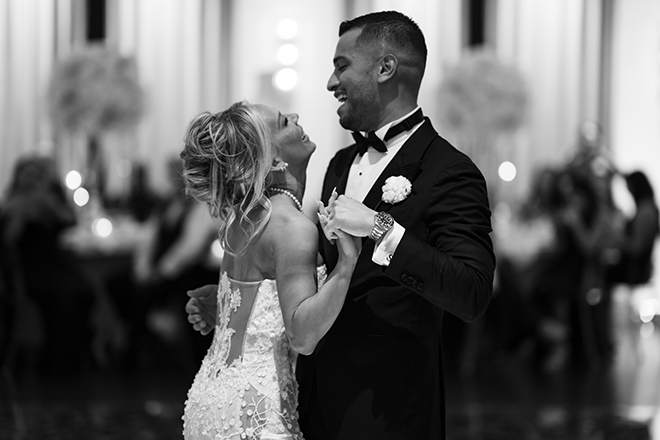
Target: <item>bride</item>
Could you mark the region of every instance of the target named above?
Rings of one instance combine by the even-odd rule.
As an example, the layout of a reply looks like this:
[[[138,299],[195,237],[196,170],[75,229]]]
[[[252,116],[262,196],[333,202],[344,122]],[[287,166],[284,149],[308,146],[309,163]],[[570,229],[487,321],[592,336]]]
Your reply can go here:
[[[360,250],[360,240],[337,231],[337,241],[340,257],[336,267],[327,277],[322,266],[317,270],[318,231],[315,225],[302,211],[301,199],[304,193],[307,164],[316,147],[298,124],[298,114],[283,115],[273,107],[239,102],[219,114],[206,112],[193,119],[186,133],[182,156],[187,194],[209,205],[212,216],[219,218],[222,224],[219,233],[225,252],[217,293],[217,312],[213,341],[188,393],[183,416],[184,439],[302,439],[297,417],[297,388],[293,368],[296,353],[310,354],[333,323],[342,306]]]

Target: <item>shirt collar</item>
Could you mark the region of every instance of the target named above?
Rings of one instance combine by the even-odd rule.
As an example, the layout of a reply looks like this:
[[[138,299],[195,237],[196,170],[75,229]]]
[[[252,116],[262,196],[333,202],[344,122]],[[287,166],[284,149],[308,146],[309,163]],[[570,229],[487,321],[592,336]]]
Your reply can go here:
[[[402,121],[411,115],[415,112],[420,108],[420,106],[416,106],[415,108],[408,113],[397,119],[385,125],[377,130],[376,130],[375,134],[382,140],[385,136],[390,127]],[[386,143],[389,143],[393,140],[391,139]]]

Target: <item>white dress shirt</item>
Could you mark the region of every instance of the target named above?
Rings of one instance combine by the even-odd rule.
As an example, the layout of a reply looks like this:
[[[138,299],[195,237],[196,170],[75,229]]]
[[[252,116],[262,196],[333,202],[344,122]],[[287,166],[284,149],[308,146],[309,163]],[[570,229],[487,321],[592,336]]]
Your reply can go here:
[[[382,153],[370,147],[363,156],[357,155],[350,169],[346,188],[345,195],[356,200],[363,202],[374,183],[402,146],[424,122],[419,122],[411,130],[400,133],[386,142],[387,151]],[[381,239],[375,248],[372,257],[373,262],[387,267],[406,229],[395,221],[394,225]],[[390,127],[405,119],[419,109],[417,106],[414,110],[400,118],[387,124],[376,131],[376,135],[382,140]]]

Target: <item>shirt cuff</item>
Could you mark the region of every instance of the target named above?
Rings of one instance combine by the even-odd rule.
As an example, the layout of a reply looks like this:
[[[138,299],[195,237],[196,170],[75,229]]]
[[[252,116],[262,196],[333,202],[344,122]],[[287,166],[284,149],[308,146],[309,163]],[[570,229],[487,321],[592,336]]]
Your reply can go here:
[[[381,239],[376,245],[372,257],[372,261],[377,264],[383,266],[388,266],[405,232],[405,228],[397,223],[395,221],[393,226]]]

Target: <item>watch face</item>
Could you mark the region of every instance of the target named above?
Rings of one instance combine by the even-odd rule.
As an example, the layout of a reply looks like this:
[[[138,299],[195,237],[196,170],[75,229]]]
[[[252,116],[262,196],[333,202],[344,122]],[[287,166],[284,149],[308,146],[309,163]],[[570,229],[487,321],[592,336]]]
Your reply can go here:
[[[379,224],[383,229],[388,230],[393,226],[394,221],[391,215],[388,214],[384,212],[379,212],[376,217]]]

